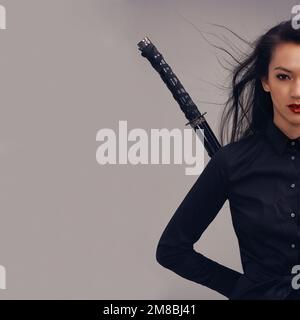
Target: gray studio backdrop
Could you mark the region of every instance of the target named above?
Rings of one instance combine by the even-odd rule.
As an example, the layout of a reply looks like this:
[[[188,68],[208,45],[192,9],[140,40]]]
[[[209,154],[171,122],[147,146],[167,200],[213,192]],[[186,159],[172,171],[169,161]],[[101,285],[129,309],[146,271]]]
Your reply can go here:
[[[155,258],[155,251],[161,233],[197,177],[185,174],[185,164],[153,165],[99,165],[96,160],[97,141],[96,134],[99,129],[111,128],[117,133],[119,120],[126,120],[129,129],[142,128],[149,132],[151,128],[184,129],[186,121],[175,101],[159,77],[137,50],[137,44],[146,34],[155,43],[202,111],[208,111],[206,117],[216,134],[226,93],[219,87],[228,83],[228,75],[217,59],[229,58],[204,40],[199,30],[227,36],[240,47],[242,43],[223,30],[208,23],[219,23],[252,40],[279,21],[290,18],[294,1],[198,0],[151,1],[141,0],[0,0],[0,4],[6,8],[7,30],[0,30],[0,88],[1,106],[0,129],[0,264],[6,268],[6,290],[0,290],[0,299],[227,299],[221,295],[203,286],[180,277],[159,265]],[[196,250],[229,267],[242,271],[236,236],[232,228],[229,206],[227,202],[195,246]],[[229,49],[228,45],[212,34],[205,34],[211,42]]]

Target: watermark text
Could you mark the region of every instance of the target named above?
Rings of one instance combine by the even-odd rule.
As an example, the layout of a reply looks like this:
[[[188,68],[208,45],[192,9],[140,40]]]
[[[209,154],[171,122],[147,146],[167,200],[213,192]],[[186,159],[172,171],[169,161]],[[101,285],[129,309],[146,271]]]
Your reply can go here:
[[[5,30],[6,28],[6,8],[2,5],[0,5],[0,30]]]
[[[2,290],[6,289],[6,270],[4,266],[0,265],[0,290]]]
[[[150,129],[150,136],[146,130],[139,128],[132,129],[128,133],[127,124],[127,120],[120,121],[117,135],[114,130],[109,128],[104,128],[99,130],[96,135],[96,140],[102,144],[97,148],[96,155],[96,160],[100,165],[111,164],[130,164],[134,165],[141,164],[182,164],[183,162],[188,166],[185,170],[185,175],[198,175],[203,171],[204,165],[204,154],[203,137],[199,137],[192,128],[181,130],[177,128],[170,130],[165,128],[159,129]]]
[[[300,5],[295,5],[294,7],[293,5],[291,12],[291,13],[296,16],[293,16],[292,19],[292,25],[293,29],[298,30],[300,27]]]

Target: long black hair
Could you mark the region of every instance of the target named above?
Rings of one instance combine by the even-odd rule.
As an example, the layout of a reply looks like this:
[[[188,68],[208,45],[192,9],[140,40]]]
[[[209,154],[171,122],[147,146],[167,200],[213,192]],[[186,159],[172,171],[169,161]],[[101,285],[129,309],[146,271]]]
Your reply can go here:
[[[239,38],[249,44],[251,48],[251,52],[244,57],[241,61],[235,59],[236,64],[232,70],[231,79],[230,94],[222,114],[219,131],[220,131],[221,144],[224,145],[225,134],[227,141],[232,142],[237,141],[264,128],[266,122],[269,118],[273,118],[273,103],[269,92],[264,91],[261,81],[262,78],[268,78],[268,69],[272,54],[276,46],[281,43],[291,42],[300,44],[300,31],[293,28],[291,19],[281,22],[262,35],[255,41],[250,43],[239,36]],[[230,136],[228,139],[228,131],[230,131]]]

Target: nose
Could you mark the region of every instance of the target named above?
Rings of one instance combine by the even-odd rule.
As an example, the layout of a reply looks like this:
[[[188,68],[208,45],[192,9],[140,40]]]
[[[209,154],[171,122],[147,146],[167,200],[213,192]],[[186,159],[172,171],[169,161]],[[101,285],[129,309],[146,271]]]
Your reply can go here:
[[[295,81],[291,88],[291,98],[296,100],[300,100],[300,79],[296,80],[298,81]]]

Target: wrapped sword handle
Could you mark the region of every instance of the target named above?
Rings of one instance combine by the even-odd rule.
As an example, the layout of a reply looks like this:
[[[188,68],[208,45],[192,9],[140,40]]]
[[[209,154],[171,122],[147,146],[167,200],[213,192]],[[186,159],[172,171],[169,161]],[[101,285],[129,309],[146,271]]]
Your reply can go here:
[[[149,61],[154,69],[158,72],[161,78],[171,92],[174,98],[178,103],[186,118],[189,122],[185,125],[189,124],[199,135],[200,129],[204,131],[204,146],[209,156],[212,157],[221,146],[218,140],[204,117],[205,113],[201,114],[199,110],[187,92],[162,55],[153,44],[147,36],[143,40],[138,43],[138,48],[141,52],[141,55]]]

